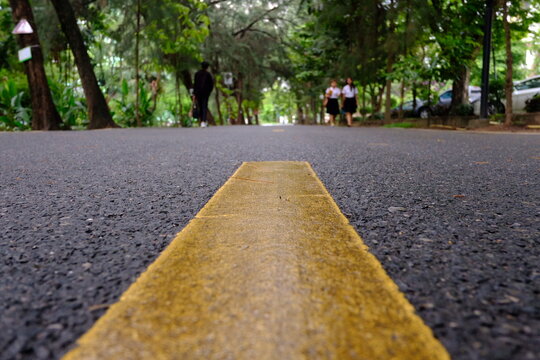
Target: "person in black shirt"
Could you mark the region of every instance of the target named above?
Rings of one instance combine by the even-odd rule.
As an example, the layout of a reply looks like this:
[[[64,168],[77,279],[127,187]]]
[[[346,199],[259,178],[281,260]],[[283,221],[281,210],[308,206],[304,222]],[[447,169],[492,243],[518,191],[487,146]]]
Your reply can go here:
[[[200,123],[201,127],[206,127],[207,125],[208,101],[211,93],[214,87],[214,80],[212,76],[208,71],[209,66],[210,66],[208,62],[201,62],[201,69],[195,74],[194,83],[193,100],[196,101],[198,112],[198,116]]]

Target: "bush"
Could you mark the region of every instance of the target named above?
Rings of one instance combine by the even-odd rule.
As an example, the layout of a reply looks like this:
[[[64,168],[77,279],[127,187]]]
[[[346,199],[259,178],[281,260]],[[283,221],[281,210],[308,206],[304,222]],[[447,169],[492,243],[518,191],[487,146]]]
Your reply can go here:
[[[366,116],[368,114],[372,112],[372,108],[368,106],[366,107],[360,108],[359,112],[361,112],[359,113],[363,115],[361,116]]]
[[[379,112],[372,114],[369,118],[372,120],[383,120],[384,118],[384,114],[380,112]]]
[[[27,130],[31,128],[32,114],[30,99],[27,89],[21,88],[18,85],[17,81],[13,79],[5,79],[5,81],[0,88],[0,130],[6,130],[10,131],[15,130]]]
[[[525,109],[528,113],[539,112],[540,112],[540,93],[538,94],[537,94],[532,98],[526,101],[526,104]]]
[[[462,104],[453,109],[450,113],[450,115],[461,116],[469,116],[474,115],[474,108],[472,104]]]
[[[59,82],[49,82],[54,103],[63,121],[64,128],[68,129],[75,128],[83,128],[87,127],[88,123],[86,100],[80,89],[78,89],[74,86],[67,86]]]

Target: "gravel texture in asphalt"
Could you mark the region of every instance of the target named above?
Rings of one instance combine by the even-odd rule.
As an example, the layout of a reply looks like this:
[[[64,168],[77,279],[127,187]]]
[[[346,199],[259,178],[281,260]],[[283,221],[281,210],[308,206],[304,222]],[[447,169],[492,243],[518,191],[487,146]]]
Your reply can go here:
[[[226,127],[202,129],[111,130],[87,132],[0,134],[0,359],[59,359],[159,254],[243,161],[284,160],[309,161],[343,211],[388,272],[455,359],[540,359],[540,135],[484,134],[457,132],[390,129],[307,127]]]

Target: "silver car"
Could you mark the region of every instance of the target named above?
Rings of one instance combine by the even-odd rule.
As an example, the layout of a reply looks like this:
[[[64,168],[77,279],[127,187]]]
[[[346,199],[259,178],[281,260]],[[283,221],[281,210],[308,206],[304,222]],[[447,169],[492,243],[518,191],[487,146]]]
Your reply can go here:
[[[540,94],[540,76],[535,76],[530,78],[514,83],[514,89],[512,97],[513,112],[525,112],[526,101],[532,98],[537,94]]]
[[[527,111],[525,109],[526,105],[526,101],[532,98],[537,94],[540,94],[540,76],[536,76],[520,81],[514,82],[514,88],[512,97],[513,111],[515,113],[523,113]],[[475,115],[479,115],[480,111],[480,99],[479,99],[473,103]],[[497,112],[504,113],[504,98],[503,103]],[[495,113],[488,108],[488,113],[490,114]]]

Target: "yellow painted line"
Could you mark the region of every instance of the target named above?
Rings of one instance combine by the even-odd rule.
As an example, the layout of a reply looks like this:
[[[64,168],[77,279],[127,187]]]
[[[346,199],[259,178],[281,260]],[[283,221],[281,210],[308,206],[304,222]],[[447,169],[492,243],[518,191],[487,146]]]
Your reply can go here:
[[[288,359],[415,359],[449,359],[449,355],[386,273],[341,212],[308,163],[300,162],[263,162],[243,164],[158,258],[105,314],[64,359]]]

